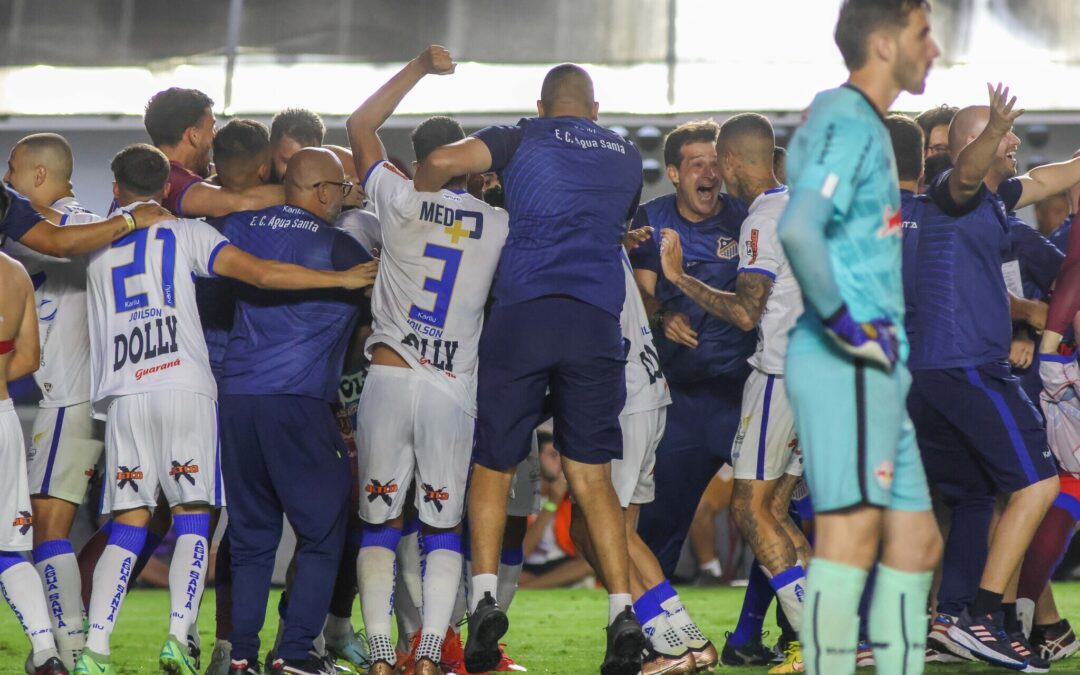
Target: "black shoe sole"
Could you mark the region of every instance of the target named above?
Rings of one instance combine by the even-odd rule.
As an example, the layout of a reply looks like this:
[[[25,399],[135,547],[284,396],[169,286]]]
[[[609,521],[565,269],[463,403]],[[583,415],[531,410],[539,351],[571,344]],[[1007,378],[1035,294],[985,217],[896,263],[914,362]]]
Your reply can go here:
[[[616,636],[609,648],[601,668],[601,675],[638,675],[641,669],[642,659],[642,654],[647,644],[647,640],[643,632],[639,630],[629,630]]]
[[[466,669],[469,673],[486,673],[495,669],[502,658],[499,649],[499,641],[508,630],[508,618],[504,611],[492,611],[486,616],[477,620],[475,626],[469,625],[469,632],[464,649],[464,662]]]

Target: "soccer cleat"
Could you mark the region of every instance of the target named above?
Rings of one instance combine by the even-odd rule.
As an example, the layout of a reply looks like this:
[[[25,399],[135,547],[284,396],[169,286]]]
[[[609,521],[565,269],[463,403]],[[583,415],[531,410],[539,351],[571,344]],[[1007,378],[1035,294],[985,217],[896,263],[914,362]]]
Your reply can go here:
[[[689,647],[689,650],[694,657],[698,672],[710,671],[718,665],[719,659],[716,648],[711,641],[706,641],[704,645],[700,647]]]
[[[506,614],[499,606],[490,593],[486,592],[468,618],[468,635],[464,649],[464,661],[467,671],[471,673],[481,673],[488,672],[497,667],[500,661],[499,640],[508,631],[508,619]]]
[[[500,661],[497,667],[491,672],[527,672],[527,668],[517,663],[507,655],[505,649],[506,645],[504,643],[500,643],[499,647],[500,655]]]
[[[114,675],[115,673],[111,665],[109,657],[96,654],[92,652],[88,649],[84,649],[76,663],[74,671],[72,671],[72,675]]]
[[[753,638],[744,644],[737,647],[732,645],[730,641],[731,634],[730,632],[726,634],[726,641],[721,654],[721,662],[728,666],[762,666],[771,664],[775,653],[764,645],[760,637]]]
[[[166,639],[159,656],[159,665],[162,671],[170,675],[199,675],[199,671],[188,650],[187,646],[182,644],[171,635]]]
[[[648,643],[647,639],[632,608],[628,605],[607,628],[607,645],[605,657],[600,669],[601,675],[638,675],[642,665],[642,655]]]
[[[686,675],[697,672],[697,665],[693,655],[688,649],[679,655],[662,654],[649,647],[644,655],[641,666],[641,675]]]
[[[449,675],[467,675],[464,664],[464,653],[460,633],[455,632],[452,627],[448,629],[442,645],[442,652],[440,660],[440,665],[445,672]]]
[[[962,663],[966,661],[948,651],[931,646],[927,646],[925,654],[925,663]]]
[[[229,675],[261,675],[261,673],[258,662],[250,663],[245,659],[239,659],[237,660],[230,660],[228,671]]]
[[[319,657],[310,655],[306,658],[301,660],[287,660],[279,659],[275,660],[270,669],[270,675],[337,675],[336,670],[327,664],[325,660]]]
[[[216,640],[211,655],[211,659],[205,672],[204,675],[228,675],[231,664],[231,643],[226,640]]]
[[[201,664],[201,649],[199,637],[197,630],[190,632],[187,636],[187,646],[190,657],[196,671],[200,670]]]
[[[859,641],[856,652],[856,668],[873,668],[876,664],[871,644],[867,641]]]
[[[31,675],[69,675],[69,671],[63,663],[58,657],[51,657],[44,663],[33,670]]]
[[[949,629],[957,619],[953,615],[939,613],[932,621],[930,631],[927,638],[927,648],[936,650],[937,652],[950,654],[960,660],[971,661],[976,660],[969,650],[952,639],[949,635]],[[939,658],[939,662],[949,662]]]
[[[372,664],[368,671],[368,675],[394,675],[397,671],[394,666],[383,660],[379,660]]]
[[[410,669],[401,671],[403,675],[444,675],[441,667],[428,658],[423,657],[414,661]]]
[[[692,582],[692,585],[700,587],[715,587],[725,585],[721,577],[706,570],[702,570],[697,573]]]
[[[773,667],[768,671],[770,674],[797,673],[805,671],[800,642],[797,640],[791,640],[786,647],[783,662]]]
[[[1036,654],[1051,662],[1057,662],[1070,656],[1080,650],[1080,643],[1067,620],[1063,619],[1055,624],[1039,626],[1034,626],[1030,640],[1032,646]]]
[[[1021,671],[1028,673],[1045,673],[1050,671],[1050,661],[1035,655],[1034,651],[1022,631],[1008,634],[1011,641],[1011,646],[1016,653],[1027,661],[1027,666]]]
[[[371,659],[364,633],[360,631],[341,638],[327,638],[326,643],[327,651],[338,660],[344,661],[360,670],[365,670],[371,665]]]
[[[1012,646],[1012,641],[1001,627],[1002,612],[975,617],[971,617],[966,608],[949,629],[948,634],[953,641],[968,649],[977,658],[996,665],[1021,671],[1028,666],[1027,660],[1018,654]]]

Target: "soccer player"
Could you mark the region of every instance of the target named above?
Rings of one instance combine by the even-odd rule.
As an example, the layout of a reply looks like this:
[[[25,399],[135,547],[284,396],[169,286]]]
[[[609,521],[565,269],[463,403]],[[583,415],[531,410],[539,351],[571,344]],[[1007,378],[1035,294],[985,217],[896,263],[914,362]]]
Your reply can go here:
[[[421,193],[388,161],[377,132],[408,92],[427,74],[451,74],[456,67],[446,49],[433,45],[409,63],[354,112],[347,123],[358,175],[364,175],[364,189],[372,201],[383,235],[382,269],[372,295],[373,333],[364,347],[371,361],[357,417],[360,486],[366,493],[359,503],[364,529],[356,567],[374,674],[391,675],[396,660],[390,629],[395,555],[403,523],[402,510],[408,484],[414,482],[425,562],[421,595],[422,630],[413,655],[417,675],[438,674],[443,640],[449,626],[462,574],[461,520],[473,442],[477,353],[485,306],[507,232],[507,214],[466,193],[466,175],[452,177],[434,193]],[[459,124],[448,117],[433,117],[419,124],[411,135],[418,166],[422,166],[434,149],[466,138]]]
[[[1060,488],[1040,416],[1008,367],[1012,330],[1009,296],[1001,270],[1010,247],[1007,213],[1080,182],[1080,160],[1041,167],[1017,178],[1015,154],[1020,141],[1011,131],[1013,121],[1022,113],[999,87],[990,91],[990,105],[962,108],[950,126],[949,141],[955,168],[940,175],[929,187],[932,209],[920,222],[910,365],[915,379],[908,402],[931,484],[956,481],[956,462],[973,460],[983,471],[972,473],[964,489],[1011,495],[994,533],[975,598],[948,629],[948,637],[978,657],[1010,667],[1026,667],[1029,650],[1015,617],[1015,576],[1033,534]],[[1041,659],[1032,656],[1029,662],[1037,667]]]
[[[283,194],[279,186],[257,185],[244,192],[231,192],[203,180],[210,175],[210,158],[216,122],[212,109],[213,100],[199,90],[173,87],[157,93],[148,101],[144,115],[144,125],[152,143],[170,159],[169,191],[162,206],[181,217],[222,216],[232,212],[256,209],[283,202]]]
[[[323,672],[323,660],[310,654],[325,622],[343,545],[351,471],[340,431],[330,404],[336,401],[345,353],[364,301],[363,294],[335,291],[284,294],[238,284],[236,314],[220,380],[224,480],[229,498],[233,593],[232,670],[241,672],[258,671],[259,634],[265,615],[274,557],[281,535],[283,514],[292,522],[299,541],[281,641],[270,667],[293,673]],[[306,148],[291,156],[286,171],[286,205],[232,216],[223,232],[241,248],[276,259],[327,270],[348,269],[371,258],[353,238],[332,226],[351,187],[336,156],[324,149]]]
[[[39,364],[40,352],[34,290],[28,274],[18,262],[0,252],[0,286],[5,290],[0,296],[0,461],[6,481],[0,500],[0,517],[3,527],[0,531],[0,591],[14,612],[31,643],[32,654],[27,661],[27,672],[33,675],[66,675],[69,671],[59,657],[41,580],[31,565],[25,561],[20,552],[31,550],[33,543],[33,521],[22,432],[20,423],[7,389],[7,383],[36,371]],[[0,219],[10,207],[4,194],[0,192]]]
[[[903,405],[910,380],[905,365],[907,347],[903,327],[904,298],[901,277],[901,218],[895,161],[883,116],[900,91],[920,93],[938,48],[930,34],[927,3],[920,0],[846,0],[841,7],[834,37],[851,76],[843,86],[818,93],[789,146],[788,167],[792,195],[778,226],[781,244],[801,288],[805,310],[790,335],[785,368],[786,385],[805,462],[805,477],[815,509],[816,555],[808,568],[805,618],[800,636],[807,673],[852,674],[858,637],[857,610],[869,570],[880,554],[868,626],[879,673],[922,673],[924,661],[925,605],[941,543],[912,429]]]
[[[672,399],[665,434],[657,451],[655,473],[656,499],[642,508],[638,527],[641,537],[657,557],[666,577],[672,576],[698,504],[710,480],[730,457],[731,444],[737,433],[743,386],[750,371],[747,359],[754,352],[755,334],[711,315],[661,275],[660,244],[663,231],[674,228],[684,242],[687,273],[714,288],[734,291],[739,259],[739,229],[746,215],[746,205],[722,193],[716,146],[719,127],[712,119],[682,124],[665,137],[663,153],[668,176],[675,188],[674,193],[653,199],[636,210],[632,228],[652,227],[652,237],[629,254],[648,310],[660,313],[664,332],[656,337],[660,363],[669,384]]]
[[[276,184],[284,181],[287,164],[293,154],[301,149],[309,147],[321,147],[325,134],[325,126],[320,116],[315,112],[301,108],[288,108],[275,114],[271,122],[271,180]]]
[[[802,474],[802,462],[795,430],[795,423],[785,389],[783,361],[787,345],[787,335],[803,308],[799,288],[778,240],[775,227],[788,201],[787,188],[778,182],[773,172],[774,131],[768,119],[753,112],[730,117],[720,128],[717,149],[722,176],[731,195],[751,206],[739,232],[739,269],[734,292],[717,290],[684,272],[680,235],[673,229],[665,230],[661,258],[665,278],[709,313],[745,330],[758,329],[758,348],[750,360],[753,370],[744,387],[740,426],[731,450],[735,481],[731,507],[737,525],[767,577],[794,631],[802,626],[803,595],[806,583],[804,567],[810,560],[810,544],[789,515],[792,494]],[[775,673],[802,672],[801,644],[796,640],[788,643],[784,662],[770,670]]]
[[[86,302],[86,258],[60,259],[40,255],[14,242],[5,242],[4,249],[25,265],[36,285],[35,292],[42,357],[34,376],[43,397],[33,425],[27,457],[34,522],[34,560],[50,601],[54,636],[64,665],[71,669],[84,643],[81,583],[76,555],[68,538],[75,515],[104,447],[102,425],[94,423],[90,413],[90,364]],[[72,154],[66,139],[56,134],[35,134],[22,138],[11,151],[4,180],[62,226],[96,222],[103,219],[84,209],[76,200],[71,186]]]
[[[608,646],[601,672],[607,675],[639,672],[645,639],[631,606],[628,556],[623,516],[610,477],[610,461],[622,457],[619,416],[625,401],[624,353],[619,318],[625,295],[621,256],[625,222],[636,208],[642,185],[641,157],[633,145],[596,123],[598,109],[590,76],[580,65],[562,64],[547,72],[537,106],[539,117],[522,119],[516,126],[490,127],[460,142],[435,150],[417,170],[415,185],[419,191],[437,190],[453,177],[495,170],[504,188],[511,225],[494,288],[495,302],[481,338],[478,383],[478,424],[469,502],[469,525],[473,572],[469,601],[470,617],[464,664],[471,673],[494,669],[500,660],[498,640],[508,628],[508,619],[496,601],[499,560],[509,490],[515,467],[529,454],[531,435],[541,419],[546,390],[550,387],[554,401],[554,430],[570,489],[588,522],[593,545],[609,595]]]
[[[226,276],[262,287],[300,289],[346,287],[357,288],[371,283],[374,270],[360,265],[340,274],[255,258],[237,248],[210,226],[199,221],[175,220],[136,232],[91,256],[88,271],[92,399],[95,416],[106,419],[106,487],[103,510],[115,514],[109,542],[95,570],[86,645],[74,672],[96,675],[111,673],[109,640],[123,601],[133,563],[145,540],[146,528],[159,489],[170,505],[178,538],[170,569],[170,628],[158,662],[167,672],[188,674],[196,672],[186,642],[201,596],[206,573],[211,508],[224,505],[217,428],[216,386],[211,373],[194,297],[194,276]],[[121,209],[164,198],[169,174],[169,160],[154,147],[139,143],[123,149],[113,160],[114,194]]]

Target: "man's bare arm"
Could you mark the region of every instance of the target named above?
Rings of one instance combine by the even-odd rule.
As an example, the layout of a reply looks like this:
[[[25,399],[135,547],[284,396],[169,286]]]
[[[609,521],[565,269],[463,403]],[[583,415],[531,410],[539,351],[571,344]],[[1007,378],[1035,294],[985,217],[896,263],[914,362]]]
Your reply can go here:
[[[260,288],[287,290],[299,290],[325,288],[343,288],[354,289],[372,285],[378,269],[378,260],[357,265],[348,270],[340,271],[317,270],[278,261],[258,258],[231,244],[223,247],[214,260],[214,273],[241,281]]]
[[[492,164],[492,158],[488,145],[476,137],[469,137],[455,143],[443,146],[435,150],[419,165],[414,180],[415,189],[420,192],[431,192],[439,190],[452,178],[469,174],[482,173],[489,170]]]
[[[1001,139],[1011,130],[1014,120],[1022,114],[1023,110],[1014,111],[1015,97],[1008,99],[1009,88],[1003,88],[1000,82],[995,90],[987,83],[990,101],[990,116],[987,124],[980,134],[963,148],[957,157],[954,169],[949,177],[948,187],[953,203],[960,205],[967,204],[978,192],[989,170]]]
[[[233,192],[206,182],[200,182],[190,185],[182,197],[183,217],[221,217],[234,212],[256,210],[284,203],[285,198],[283,185],[258,185],[241,192]]]
[[[1053,195],[1062,193],[1080,182],[1080,156],[1067,161],[1040,166],[1019,177],[1023,188],[1022,195],[1014,208],[1019,209],[1042,200]]]
[[[774,282],[768,276],[754,272],[742,272],[737,275],[735,292],[716,289],[689,275],[683,273],[674,284],[708,313],[726,321],[745,331],[753,330],[759,323]]]
[[[23,245],[38,252],[58,258],[67,258],[72,256],[86,254],[104,247],[129,233],[131,229],[126,219],[121,214],[97,223],[60,227],[47,220],[40,220],[17,241]],[[142,204],[131,212],[137,228],[141,229],[162,221],[176,218],[157,204]]]

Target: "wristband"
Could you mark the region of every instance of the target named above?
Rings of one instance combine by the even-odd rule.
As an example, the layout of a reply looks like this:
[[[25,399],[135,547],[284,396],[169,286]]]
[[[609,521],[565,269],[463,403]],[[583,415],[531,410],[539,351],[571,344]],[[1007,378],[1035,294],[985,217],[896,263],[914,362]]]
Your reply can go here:
[[[553,513],[557,512],[558,506],[556,503],[546,499],[542,505],[542,510],[547,511]]]
[[[129,211],[125,210],[121,210],[120,212],[124,219],[127,225],[128,234],[136,229],[136,221],[133,215]]]

